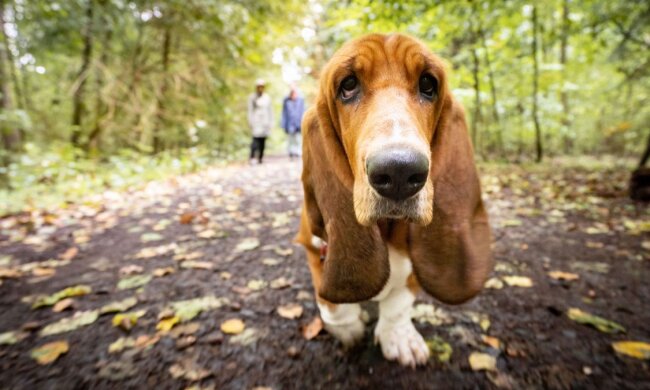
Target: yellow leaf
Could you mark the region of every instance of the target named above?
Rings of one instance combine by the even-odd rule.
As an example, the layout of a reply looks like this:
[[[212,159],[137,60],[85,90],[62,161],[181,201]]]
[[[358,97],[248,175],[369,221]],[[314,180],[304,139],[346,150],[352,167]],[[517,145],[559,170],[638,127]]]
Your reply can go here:
[[[303,307],[299,304],[290,304],[286,305],[280,306],[276,309],[279,315],[284,318],[290,319],[294,319],[298,318],[302,315],[303,311]]]
[[[503,276],[502,278],[505,283],[510,286],[519,287],[523,287],[527,288],[532,287],[533,283],[531,279],[527,277],[521,276]]]
[[[593,315],[589,313],[583,311],[577,308],[570,308],[567,313],[568,317],[572,320],[582,324],[590,325],[594,327],[600,331],[606,333],[612,333],[625,332],[625,328],[619,324],[601,317]]]
[[[650,360],[650,344],[645,342],[637,341],[621,341],[619,342],[613,342],[612,345],[613,348],[617,353],[636,358],[641,359]]]
[[[117,314],[113,317],[112,322],[113,326],[121,328],[128,331],[135,326],[139,318],[146,314],[146,310],[139,310],[139,311],[124,313]]]
[[[495,337],[485,335],[481,335],[481,338],[484,343],[496,349],[500,349],[501,345],[501,343],[499,339]]]
[[[163,332],[167,332],[171,330],[176,324],[180,322],[180,318],[176,315],[174,315],[174,316],[160,320],[156,327],[156,329],[161,331]]]
[[[476,352],[472,352],[469,358],[469,362],[472,370],[477,371],[483,370],[490,371],[496,371],[496,358],[488,354]]]
[[[244,329],[245,325],[243,321],[239,319],[230,319],[221,324],[221,331],[226,334],[237,334],[241,333]]]
[[[560,271],[551,271],[547,274],[552,278],[558,280],[563,280],[570,281],[579,279],[579,275],[578,274]]]
[[[45,365],[53,362],[58,359],[59,356],[68,352],[69,348],[69,345],[67,341],[63,340],[64,341],[57,341],[45,344],[31,351],[30,355],[34,359],[41,365]]]

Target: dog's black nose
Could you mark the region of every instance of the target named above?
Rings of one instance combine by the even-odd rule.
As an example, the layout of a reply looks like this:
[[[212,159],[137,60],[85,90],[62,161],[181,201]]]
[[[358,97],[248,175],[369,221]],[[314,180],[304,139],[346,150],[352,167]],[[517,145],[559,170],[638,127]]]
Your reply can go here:
[[[429,166],[427,157],[423,154],[412,150],[403,148],[404,149],[391,149],[374,154],[369,157],[366,165],[368,178],[371,185],[380,195],[398,201],[405,199],[414,195],[423,187],[426,182],[428,176]]]

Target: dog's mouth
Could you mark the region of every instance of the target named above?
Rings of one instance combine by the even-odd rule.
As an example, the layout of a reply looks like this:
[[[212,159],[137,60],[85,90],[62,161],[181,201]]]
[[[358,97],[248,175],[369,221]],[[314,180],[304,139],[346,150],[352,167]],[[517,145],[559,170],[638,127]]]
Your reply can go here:
[[[432,219],[433,209],[433,197],[434,193],[433,186],[429,179],[421,190],[412,196],[402,200],[394,200],[380,195],[371,187],[364,183],[355,183],[354,190],[354,207],[356,216],[359,223],[366,226],[376,223],[380,219],[398,219],[422,225],[426,225],[430,223]]]

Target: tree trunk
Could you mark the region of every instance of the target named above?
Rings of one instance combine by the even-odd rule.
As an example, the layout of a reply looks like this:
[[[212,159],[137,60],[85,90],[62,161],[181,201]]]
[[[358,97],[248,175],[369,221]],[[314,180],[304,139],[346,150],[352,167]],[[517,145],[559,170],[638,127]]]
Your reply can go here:
[[[568,58],[567,50],[568,48],[569,26],[569,0],[563,0],[562,11],[561,43],[560,48],[560,62],[562,65],[562,75],[563,83],[560,95],[560,99],[562,107],[562,125],[564,126],[570,131],[571,124],[569,100],[567,91],[565,89],[565,84],[568,77],[567,76],[566,66]],[[573,141],[569,134],[565,134],[565,140],[564,151],[567,152],[573,149]]]
[[[497,146],[501,154],[503,154],[504,150],[502,130],[500,126],[500,116],[498,110],[498,105],[497,92],[495,84],[495,80],[488,48],[486,43],[485,30],[481,28],[480,34],[483,48],[485,52],[485,57],[489,83],[492,100],[492,113],[493,119],[496,125],[497,131]]]
[[[102,53],[100,57],[100,63],[97,68],[96,79],[96,96],[95,109],[96,113],[94,127],[89,136],[84,148],[88,153],[92,148],[99,149],[99,141],[103,131],[103,127],[104,119],[107,113],[108,109],[107,105],[104,103],[101,92],[105,82],[104,77],[104,68],[107,68],[108,58],[110,47],[110,43],[112,36],[112,29],[109,28],[105,30],[103,41]]]
[[[160,89],[158,96],[156,120],[156,124],[153,130],[153,149],[154,155],[162,150],[161,133],[165,126],[165,102],[168,86],[168,73],[171,44],[172,35],[171,32],[171,26],[167,25],[165,29],[164,34],[161,57],[162,61],[162,80]]]
[[[78,73],[76,81],[77,85],[74,91],[73,98],[72,133],[71,141],[74,146],[80,146],[82,131],[82,122],[85,111],[84,94],[85,87],[88,76],[88,72],[91,62],[93,47],[93,26],[94,0],[87,0],[86,17],[86,25],[83,34],[84,46],[82,54],[82,64]]]
[[[533,105],[532,110],[535,129],[535,134],[536,162],[541,162],[543,158],[543,150],[541,132],[538,116],[538,100],[539,78],[538,49],[538,42],[537,31],[538,27],[537,10],[536,6],[533,6],[532,11],[533,36],[532,43],[533,69]]]
[[[480,80],[479,76],[480,68],[480,64],[478,55],[476,47],[472,49],[473,63],[473,67],[472,71],[474,83],[475,97],[474,111],[472,119],[472,141],[474,145],[475,150],[479,151],[478,138],[478,129],[479,125],[482,121],[481,113],[480,90]]]
[[[10,55],[6,44],[0,45],[0,110],[10,114],[15,109],[13,100],[11,94],[11,88],[9,74],[9,70],[12,65],[10,62]],[[4,150],[8,152],[19,150],[20,142],[20,130],[10,125],[8,128],[0,127],[0,132],[2,136]],[[5,24],[6,8],[4,0],[0,0],[0,19],[3,41],[6,43]],[[3,153],[6,157],[8,157],[7,153]]]

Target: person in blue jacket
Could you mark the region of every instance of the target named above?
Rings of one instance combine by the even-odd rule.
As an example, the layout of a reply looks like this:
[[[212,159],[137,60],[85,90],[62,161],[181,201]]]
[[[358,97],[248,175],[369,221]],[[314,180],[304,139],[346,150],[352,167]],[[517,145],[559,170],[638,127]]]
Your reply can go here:
[[[288,153],[290,158],[299,157],[301,156],[301,123],[305,108],[304,107],[304,99],[300,97],[296,88],[292,87],[289,94],[284,100],[282,110],[281,125],[288,137]]]

